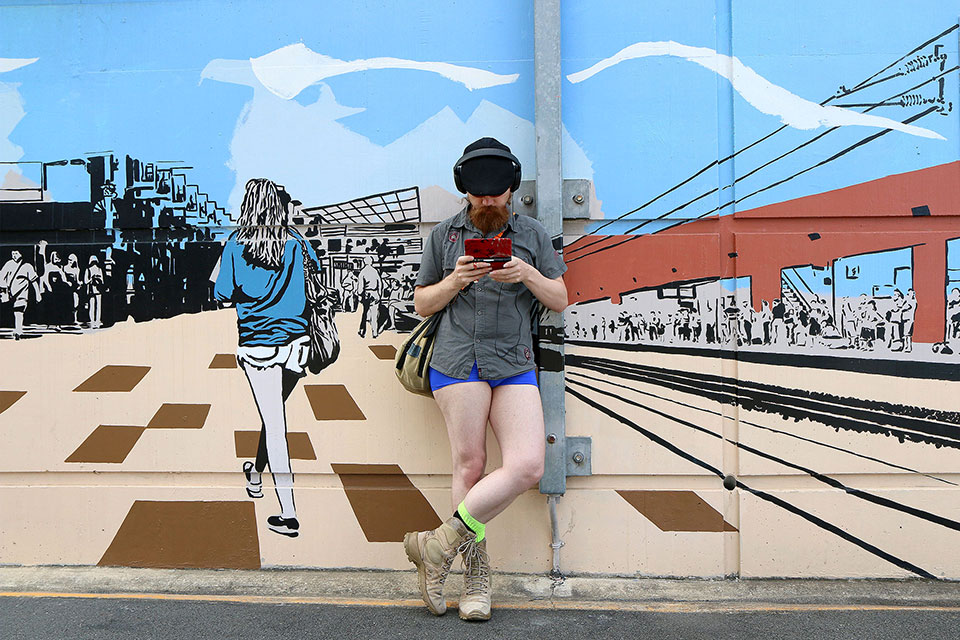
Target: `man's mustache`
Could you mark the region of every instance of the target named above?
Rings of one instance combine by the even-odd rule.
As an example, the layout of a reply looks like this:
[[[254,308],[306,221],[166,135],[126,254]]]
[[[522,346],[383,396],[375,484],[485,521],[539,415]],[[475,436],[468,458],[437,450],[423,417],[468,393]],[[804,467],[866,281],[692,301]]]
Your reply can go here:
[[[507,207],[503,205],[480,205],[472,209],[477,216],[484,217],[495,215],[509,215]]]
[[[504,205],[481,205],[470,209],[470,215],[471,219],[476,227],[483,232],[487,233],[503,226],[508,220],[510,213],[508,208]]]

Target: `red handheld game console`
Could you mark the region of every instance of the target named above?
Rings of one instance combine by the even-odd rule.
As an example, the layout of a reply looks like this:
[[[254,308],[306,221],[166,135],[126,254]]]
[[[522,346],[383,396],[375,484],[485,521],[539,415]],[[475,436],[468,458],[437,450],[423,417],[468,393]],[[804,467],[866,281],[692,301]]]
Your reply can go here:
[[[509,238],[486,238],[482,239],[465,239],[465,254],[473,257],[475,262],[485,262],[491,265],[492,270],[501,269],[512,257],[512,240]]]

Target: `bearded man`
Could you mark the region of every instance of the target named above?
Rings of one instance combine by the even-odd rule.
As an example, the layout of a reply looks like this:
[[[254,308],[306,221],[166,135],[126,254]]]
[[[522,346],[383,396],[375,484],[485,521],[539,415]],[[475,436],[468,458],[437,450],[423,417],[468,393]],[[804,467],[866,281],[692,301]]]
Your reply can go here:
[[[468,145],[454,167],[455,184],[467,198],[466,208],[436,226],[427,239],[414,293],[415,311],[425,317],[442,311],[429,372],[431,388],[447,427],[452,455],[452,516],[434,531],[407,533],[403,542],[409,559],[417,566],[421,594],[430,612],[440,616],[446,611],[443,584],[458,553],[464,561],[464,586],[459,602],[459,617],[472,621],[491,618],[489,557],[486,550],[486,525],[521,494],[538,483],[544,467],[544,424],[533,356],[532,321],[536,303],[560,313],[567,305],[567,292],[561,275],[567,270],[544,227],[533,218],[513,214],[508,205],[520,183],[521,165],[506,145],[488,136]],[[465,239],[508,237],[512,243],[512,257],[497,269],[464,253]],[[486,427],[489,422],[502,454],[502,466],[486,475]]]

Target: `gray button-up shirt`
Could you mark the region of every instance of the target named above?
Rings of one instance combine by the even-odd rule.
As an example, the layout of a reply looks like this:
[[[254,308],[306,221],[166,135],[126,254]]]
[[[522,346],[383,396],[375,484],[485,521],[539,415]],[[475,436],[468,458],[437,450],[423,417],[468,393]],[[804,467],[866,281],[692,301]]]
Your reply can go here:
[[[466,379],[476,361],[481,379],[503,379],[534,369],[532,334],[532,315],[536,299],[523,283],[499,283],[485,276],[465,291],[461,291],[447,306],[438,328],[431,367],[450,377]],[[440,281],[454,270],[458,258],[464,254],[464,239],[486,237],[473,225],[465,209],[434,227],[425,244],[416,286],[428,286]],[[546,278],[555,279],[568,269],[555,249],[544,227],[536,220],[527,216],[511,215],[503,236],[511,239],[513,255],[533,266]]]

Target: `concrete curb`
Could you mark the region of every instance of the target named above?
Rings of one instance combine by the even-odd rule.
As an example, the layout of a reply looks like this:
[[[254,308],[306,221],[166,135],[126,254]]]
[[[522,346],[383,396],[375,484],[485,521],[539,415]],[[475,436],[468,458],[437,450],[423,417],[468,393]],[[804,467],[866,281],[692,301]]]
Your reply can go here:
[[[960,609],[960,583],[917,580],[711,580],[580,576],[570,577],[558,584],[543,575],[494,574],[494,602],[499,605],[536,608],[629,609],[654,609],[684,611],[819,608],[939,608]],[[148,569],[93,567],[0,567],[0,595],[64,596],[69,594],[120,597],[167,597],[171,599],[240,600],[254,602],[318,602],[412,606],[420,603],[414,571],[318,570],[264,570]],[[447,593],[455,599],[459,590],[460,576],[451,575]]]

